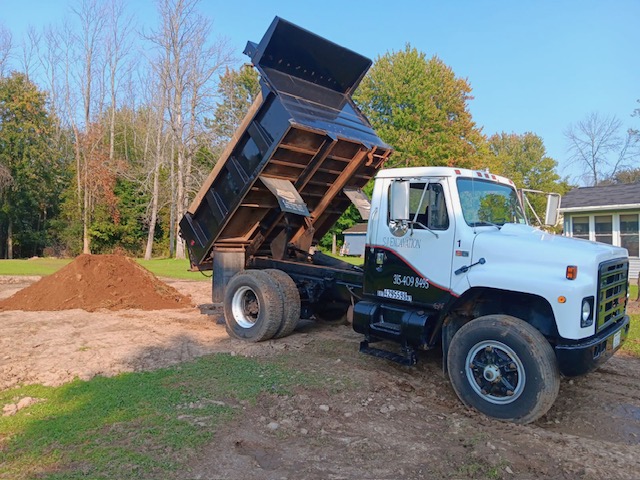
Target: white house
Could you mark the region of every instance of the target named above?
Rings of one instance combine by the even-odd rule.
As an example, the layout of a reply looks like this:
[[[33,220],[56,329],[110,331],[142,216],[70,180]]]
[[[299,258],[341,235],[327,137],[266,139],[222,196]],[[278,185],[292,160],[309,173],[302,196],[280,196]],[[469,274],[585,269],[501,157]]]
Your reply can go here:
[[[596,241],[624,247],[628,250],[630,259],[630,280],[638,278],[640,267],[640,183],[576,188],[563,196],[560,211],[564,216],[564,235]]]

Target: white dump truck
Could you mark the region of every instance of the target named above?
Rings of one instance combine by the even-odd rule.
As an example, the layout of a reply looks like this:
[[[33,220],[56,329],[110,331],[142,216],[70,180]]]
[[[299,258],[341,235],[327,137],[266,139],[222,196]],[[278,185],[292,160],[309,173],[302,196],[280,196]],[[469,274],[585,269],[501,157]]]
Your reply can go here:
[[[211,311],[222,312],[230,336],[254,342],[291,335],[300,319],[331,320],[349,317],[355,331],[364,334],[359,351],[409,365],[416,363],[420,351],[441,348],[444,368],[462,402],[492,417],[522,423],[532,422],[548,411],[558,394],[560,377],[586,374],[608,359],[624,342],[630,326],[626,310],[628,286],[628,255],[622,248],[549,234],[528,225],[516,186],[510,180],[484,171],[437,167],[381,169],[393,149],[380,140],[350,97],[371,64],[370,60],[277,17],[259,44],[248,42],[246,52],[260,73],[262,91],[181,221],[181,234],[187,244],[194,269],[213,270]],[[353,201],[368,222],[364,264],[358,268],[315,251],[314,246]],[[370,203],[361,189],[373,178],[375,183]]]

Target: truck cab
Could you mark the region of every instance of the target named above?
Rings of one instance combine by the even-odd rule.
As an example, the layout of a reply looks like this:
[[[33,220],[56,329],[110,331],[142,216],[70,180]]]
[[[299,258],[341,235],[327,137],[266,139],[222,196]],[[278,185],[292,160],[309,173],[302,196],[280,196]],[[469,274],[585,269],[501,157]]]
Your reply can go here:
[[[623,342],[628,332],[629,320],[625,313],[628,285],[628,254],[623,248],[553,235],[528,225],[519,196],[512,181],[489,172],[440,167],[418,167],[383,170],[376,177],[367,236],[363,285],[364,298],[354,308],[354,329],[366,335],[361,350],[375,355],[386,356],[370,344],[380,340],[394,340],[402,346],[405,363],[413,363],[414,349],[427,349],[442,345],[445,362],[457,393],[467,403],[494,416],[506,415],[511,419],[525,420],[539,413],[514,408],[519,399],[534,394],[525,390],[535,384],[541,388],[536,395],[555,399],[559,375],[572,376],[587,373],[607,359]],[[534,356],[524,337],[539,350]]]

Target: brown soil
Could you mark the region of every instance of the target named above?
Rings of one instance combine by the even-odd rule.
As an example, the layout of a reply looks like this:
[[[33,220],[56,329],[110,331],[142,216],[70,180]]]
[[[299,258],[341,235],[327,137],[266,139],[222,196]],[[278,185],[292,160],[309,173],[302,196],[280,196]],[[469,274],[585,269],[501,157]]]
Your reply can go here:
[[[131,259],[120,255],[80,255],[72,262],[55,273],[42,279],[0,303],[0,310],[47,311],[69,310],[78,308],[91,312],[101,309],[116,310],[132,309],[151,310],[182,308],[191,306],[191,300],[163,282],[159,280],[150,272]]]
[[[220,398],[195,399],[189,406],[175,411],[175,415],[216,431],[212,442],[191,452],[175,478],[277,479],[290,478],[320,479],[385,478],[430,479],[638,479],[640,470],[640,360],[617,355],[595,373],[563,382],[557,402],[544,417],[530,425],[514,425],[493,420],[462,406],[443,373],[439,352],[426,352],[412,368],[357,353],[361,336],[345,325],[333,326],[303,321],[289,338],[254,344],[229,339],[224,328],[192,308],[157,311],[131,310],[87,312],[79,309],[53,312],[0,311],[0,389],[31,383],[58,385],[78,377],[85,379],[122,372],[155,369],[216,352],[273,359],[287,368],[309,372],[330,380],[330,388],[300,387],[292,395],[262,394],[256,403]],[[220,401],[241,412],[224,426],[208,426],[198,407]],[[172,286],[198,303],[210,301],[210,283],[166,280]],[[0,299],[35,280],[0,276]]]

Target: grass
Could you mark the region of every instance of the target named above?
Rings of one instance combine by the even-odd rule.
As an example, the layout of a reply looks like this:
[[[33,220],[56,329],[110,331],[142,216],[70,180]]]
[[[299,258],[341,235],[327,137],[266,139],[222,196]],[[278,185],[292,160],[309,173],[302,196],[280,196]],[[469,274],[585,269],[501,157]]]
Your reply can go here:
[[[362,266],[364,262],[364,258],[357,256],[345,256],[333,255],[332,253],[323,251],[325,254],[334,258],[341,260],[350,264],[358,266]]]
[[[54,273],[59,269],[71,262],[71,259],[41,258],[37,258],[27,260],[23,259],[15,260],[0,260],[0,275],[27,275],[42,276]]]
[[[37,478],[53,480],[84,478],[100,479],[153,478],[181,477],[183,466],[194,449],[210,441],[219,425],[243,411],[240,402],[254,403],[263,391],[289,396],[294,386],[319,382],[305,374],[279,366],[243,357],[220,354],[170,368],[151,372],[122,374],[112,378],[97,377],[89,381],[77,381],[58,387],[31,386],[0,392],[0,406],[28,396],[41,400],[12,416],[0,417],[0,478],[22,479]]]
[[[0,275],[25,275],[42,276],[52,274],[72,261],[71,259],[38,258],[26,260],[22,259],[18,260],[0,260]],[[190,265],[188,260],[166,259],[155,259],[147,261],[140,259],[136,259],[138,263],[158,276],[180,279],[185,279],[206,281],[210,281],[210,277],[211,272],[205,272],[206,275],[200,272],[193,272],[189,271]]]

